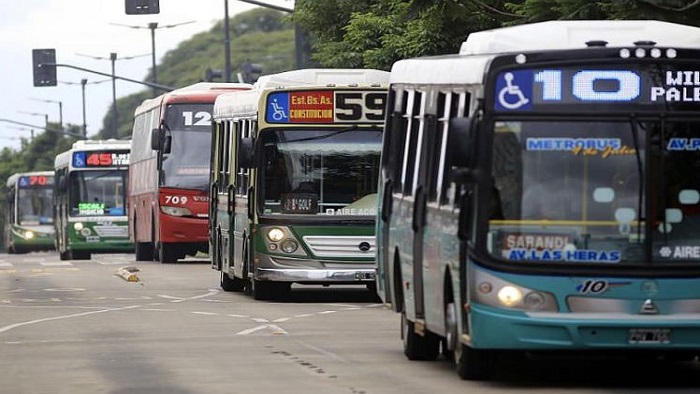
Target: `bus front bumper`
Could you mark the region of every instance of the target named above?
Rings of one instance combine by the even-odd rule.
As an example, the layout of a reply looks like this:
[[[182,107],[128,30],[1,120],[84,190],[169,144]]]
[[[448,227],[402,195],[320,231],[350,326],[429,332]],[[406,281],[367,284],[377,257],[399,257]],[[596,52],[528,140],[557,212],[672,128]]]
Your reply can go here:
[[[672,315],[654,315],[656,316],[610,314],[606,316],[602,314],[595,315],[563,313],[507,313],[488,306],[472,304],[470,316],[471,326],[471,346],[475,348],[522,350],[650,350],[660,351],[667,350],[696,350],[700,352],[700,314]],[[639,338],[639,333],[643,333],[647,338],[652,339],[660,333],[664,333],[663,340],[656,341],[634,340]]]
[[[293,282],[311,284],[365,284],[375,282],[376,266],[375,261],[329,261],[310,259],[293,259],[258,255],[254,279],[262,281]]]
[[[256,270],[255,279],[258,280],[284,282],[292,282],[314,284],[360,284],[373,283],[375,279],[375,269],[326,269],[322,270],[306,269],[270,269],[260,268]]]

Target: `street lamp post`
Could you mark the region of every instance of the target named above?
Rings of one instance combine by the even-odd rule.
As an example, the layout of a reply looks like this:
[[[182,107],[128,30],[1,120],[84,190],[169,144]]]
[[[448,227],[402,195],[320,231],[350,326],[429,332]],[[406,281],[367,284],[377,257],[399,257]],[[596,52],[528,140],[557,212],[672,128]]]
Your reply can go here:
[[[31,112],[23,111],[16,111],[19,113],[35,116],[40,116],[44,117],[45,121],[45,128],[48,128],[49,119],[48,118],[48,114],[44,113]]]
[[[117,127],[118,112],[117,108],[116,95],[116,82],[115,63],[117,59],[117,54],[113,52],[110,55],[111,66],[112,82],[113,113],[112,122],[112,137],[116,138],[118,134]]]
[[[83,78],[80,82],[76,82],[60,81],[57,82],[69,85],[76,85],[81,84],[82,100],[82,118],[83,122],[82,126],[83,136],[87,137],[86,112],[86,85],[91,84],[97,84],[109,81],[111,79],[105,79],[97,81],[88,82],[88,78]]]
[[[62,131],[63,129],[63,121],[62,102],[58,101],[46,99],[31,98],[31,100],[44,102],[49,103],[54,103],[58,104],[59,108],[59,124]]]
[[[109,58],[103,57],[79,54],[75,54],[81,56],[90,57],[94,59],[103,60],[110,60],[111,64],[112,93],[113,105],[112,103],[113,111],[113,115],[111,125],[111,138],[117,138],[118,134],[117,132],[118,118],[118,114],[116,96],[116,79],[115,64],[117,60],[127,60],[145,56],[147,56],[147,54],[132,56],[121,57],[117,57],[117,53],[111,52]]]
[[[151,55],[152,59],[152,70],[153,76],[152,80],[153,84],[157,84],[157,76],[156,57],[155,34],[156,29],[165,28],[172,28],[183,25],[196,22],[194,21],[189,21],[185,22],[159,26],[157,22],[151,22],[146,26],[132,25],[128,25],[116,23],[109,23],[113,25],[126,27],[134,29],[150,29],[151,33],[151,41],[152,51]],[[157,96],[157,89],[154,85],[153,90],[153,97]]]

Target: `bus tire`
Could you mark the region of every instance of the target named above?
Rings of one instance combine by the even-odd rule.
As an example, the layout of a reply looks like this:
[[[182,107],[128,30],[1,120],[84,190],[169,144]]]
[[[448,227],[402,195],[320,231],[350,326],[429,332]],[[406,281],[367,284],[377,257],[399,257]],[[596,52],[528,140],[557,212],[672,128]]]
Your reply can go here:
[[[245,289],[246,281],[242,279],[235,277],[231,278],[228,274],[222,271],[221,274],[220,286],[224,291],[229,292],[240,292]]]
[[[495,359],[495,354],[490,351],[474,349],[466,345],[459,343],[453,351],[456,371],[460,377],[465,380],[484,380],[489,379],[494,369]]]
[[[137,238],[136,224],[136,220],[134,217],[134,229],[135,261],[153,261],[153,244],[149,242],[137,242],[138,236]]]
[[[72,250],[70,251],[69,252],[70,260],[90,260],[91,258],[91,254],[90,252],[82,251],[76,251]]]
[[[422,336],[415,332],[415,323],[407,319],[405,312],[401,314],[402,328],[402,337],[405,356],[410,360],[431,361],[435,360],[439,354],[440,346],[440,341],[435,335],[427,331]]]
[[[288,294],[291,290],[291,283],[283,282],[260,281],[253,279],[251,280],[252,286],[252,295],[255,300],[273,300],[282,298]]]
[[[171,264],[176,263],[179,257],[178,251],[176,246],[166,244],[162,242],[158,244],[158,255],[159,259],[162,264]]]

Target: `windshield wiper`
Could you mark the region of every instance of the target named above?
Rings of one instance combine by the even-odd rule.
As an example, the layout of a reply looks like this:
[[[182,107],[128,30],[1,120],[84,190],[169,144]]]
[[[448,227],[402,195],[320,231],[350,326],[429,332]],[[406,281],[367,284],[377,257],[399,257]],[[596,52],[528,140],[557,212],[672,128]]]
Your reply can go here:
[[[286,143],[301,142],[306,141],[319,140],[328,138],[344,133],[358,129],[357,125],[353,125],[353,126],[343,129],[327,134],[322,135],[292,140],[280,141],[281,142]]]

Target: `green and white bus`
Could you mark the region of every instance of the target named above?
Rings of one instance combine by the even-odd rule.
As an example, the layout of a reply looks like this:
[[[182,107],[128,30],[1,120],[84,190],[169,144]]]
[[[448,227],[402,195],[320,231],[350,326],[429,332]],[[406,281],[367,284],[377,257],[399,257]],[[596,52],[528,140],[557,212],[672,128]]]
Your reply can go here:
[[[224,94],[217,97],[214,107],[210,204],[210,254],[213,268],[221,272],[221,287],[227,291],[249,290],[257,300],[280,297],[289,291],[292,283],[333,285],[342,284],[364,284],[373,289],[375,272],[375,236],[376,196],[388,77],[388,72],[375,70],[325,69],[305,69],[260,77],[252,90]]]
[[[4,244],[8,253],[25,253],[33,251],[54,250],[53,203],[54,171],[36,171],[12,174],[6,181],[6,199],[4,223]]]
[[[56,156],[55,165],[54,222],[56,233],[56,247],[62,260],[72,260],[90,259],[92,253],[133,253],[135,247],[129,238],[126,208],[126,190],[130,152],[130,140],[83,140],[74,143],[71,149]]]
[[[404,352],[409,359],[434,360],[441,350],[452,358],[462,379],[488,379],[500,354],[520,353],[572,355],[606,353],[692,361],[700,352],[700,116],[700,28],[655,21],[553,21],[471,33],[458,55],[400,60],[392,66],[382,164],[378,229],[378,294],[401,315]]]

